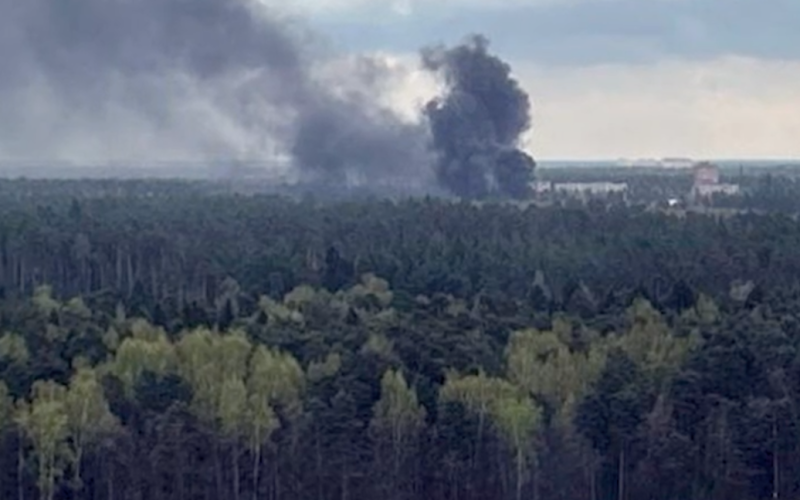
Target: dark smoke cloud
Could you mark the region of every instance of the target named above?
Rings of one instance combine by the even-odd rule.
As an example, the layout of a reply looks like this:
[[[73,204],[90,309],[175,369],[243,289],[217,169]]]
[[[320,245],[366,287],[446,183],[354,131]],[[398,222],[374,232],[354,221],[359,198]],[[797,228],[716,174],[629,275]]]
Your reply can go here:
[[[431,160],[426,150],[427,132],[423,126],[409,125],[375,103],[388,76],[381,64],[364,59],[357,69],[358,85],[346,87],[339,78],[319,75],[319,69],[332,60],[323,43],[290,19],[278,15],[252,0],[0,0],[0,159],[46,159],[96,162],[107,160],[167,160],[264,159],[276,153],[287,153],[304,176],[334,182],[350,180],[364,183],[411,179],[428,184]]]
[[[530,103],[527,95],[512,77],[509,65],[488,52],[488,41],[482,36],[473,36],[464,44],[450,49],[442,47],[428,50],[423,53],[424,64],[428,69],[443,74],[447,89],[446,95],[428,103],[425,111],[430,123],[434,147],[437,154],[436,175],[439,182],[456,195],[474,199],[482,199],[490,196],[527,197],[531,191],[529,185],[535,166],[534,160],[519,148],[520,137],[530,126]]]
[[[379,59],[352,57],[340,68],[341,57],[301,24],[268,8],[257,0],[0,0],[0,160],[70,160],[77,163],[184,161],[266,160],[284,154],[302,179],[327,183],[395,186],[430,192],[442,188],[460,197],[481,198],[491,194],[524,197],[534,161],[517,148],[519,136],[529,127],[529,102],[503,62],[487,53],[487,40],[476,36],[460,47],[424,51],[423,64],[428,70],[443,74],[448,93],[426,106],[427,123],[409,124],[378,103],[393,81],[393,71]]]

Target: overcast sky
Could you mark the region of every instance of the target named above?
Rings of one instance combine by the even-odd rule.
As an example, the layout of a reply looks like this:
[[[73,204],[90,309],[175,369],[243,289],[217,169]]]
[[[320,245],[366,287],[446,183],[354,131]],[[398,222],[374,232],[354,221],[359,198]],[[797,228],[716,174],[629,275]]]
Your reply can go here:
[[[433,75],[420,69],[420,48],[440,43],[455,44],[474,32],[488,36],[492,51],[508,61],[534,103],[533,127],[525,146],[538,159],[602,159],[659,157],[800,159],[800,0],[19,0],[0,1],[0,160],[44,159],[77,161],[262,159],[283,155],[301,164],[378,164],[364,159],[374,153],[385,158],[389,147],[402,164],[428,164],[405,157],[424,143],[425,127],[418,122],[421,106],[441,91]],[[387,105],[402,113],[403,123],[383,108]],[[341,158],[306,158],[326,151]]]
[[[459,42],[467,32],[484,32],[492,41],[492,48],[512,64],[535,105],[534,127],[529,147],[538,158],[598,158],[688,156],[698,158],[800,158],[800,29],[800,0],[387,0],[299,0],[293,7],[341,49],[360,52],[381,51],[410,59],[419,47],[436,42]],[[404,90],[410,95],[422,92],[418,81]]]

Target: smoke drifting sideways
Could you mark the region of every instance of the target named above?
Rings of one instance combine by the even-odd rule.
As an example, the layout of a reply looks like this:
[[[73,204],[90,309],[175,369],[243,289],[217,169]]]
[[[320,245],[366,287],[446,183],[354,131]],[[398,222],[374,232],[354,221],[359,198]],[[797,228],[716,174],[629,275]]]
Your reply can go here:
[[[273,10],[257,0],[0,0],[0,160],[29,162],[43,159],[78,164],[171,162],[186,163],[255,162],[269,158],[289,158],[291,176],[305,182],[353,184],[405,182],[420,186],[433,185],[425,126],[403,120],[377,100],[394,75],[380,61],[354,57],[343,75],[324,70],[339,61],[322,40],[294,19]]]
[[[275,157],[289,158],[290,178],[319,185],[394,186],[405,192],[443,194],[443,190],[459,196],[479,198],[494,190],[517,197],[522,191],[523,167],[532,168],[532,160],[515,148],[519,133],[527,127],[528,102],[509,76],[508,66],[487,54],[485,40],[478,38],[451,50],[426,50],[422,59],[425,70],[444,75],[449,94],[430,103],[418,121],[403,119],[380,99],[397,80],[396,72],[376,57],[353,56],[340,68],[341,56],[330,51],[328,42],[305,28],[303,24],[255,0],[0,0],[0,142],[0,161],[50,160],[78,164],[171,162],[192,163],[256,162]]]
[[[531,127],[531,105],[528,95],[512,77],[510,66],[488,52],[488,39],[475,34],[463,44],[452,48],[438,47],[425,50],[423,54],[424,67],[444,75],[446,90],[445,96],[429,101],[424,112],[429,120],[434,148],[437,154],[436,175],[439,182],[451,192],[461,197],[473,199],[484,199],[490,197],[528,198],[531,193],[531,183],[536,164],[532,157],[520,148],[521,136]]]

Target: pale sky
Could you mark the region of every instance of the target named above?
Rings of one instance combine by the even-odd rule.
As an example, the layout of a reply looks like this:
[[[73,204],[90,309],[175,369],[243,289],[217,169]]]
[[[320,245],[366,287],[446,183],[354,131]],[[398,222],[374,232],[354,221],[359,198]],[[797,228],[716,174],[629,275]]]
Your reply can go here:
[[[0,161],[56,160],[77,162],[248,159],[292,157],[298,165],[393,165],[388,156],[403,164],[427,164],[419,147],[426,128],[401,123],[383,107],[393,108],[409,121],[418,120],[422,105],[440,93],[433,75],[420,69],[420,49],[443,43],[453,46],[472,34],[484,34],[491,42],[490,50],[509,63],[533,102],[533,129],[526,138],[526,149],[539,160],[689,157],[696,159],[743,158],[800,159],[800,0],[238,0],[143,0],[112,2],[105,0],[0,0]],[[377,175],[378,166],[363,168]]]
[[[417,48],[439,42],[455,43],[471,32],[485,33],[492,41],[493,50],[509,62],[534,102],[534,127],[527,147],[539,159],[689,156],[695,158],[800,158],[800,0],[396,0],[300,0],[293,7],[340,48],[349,52],[384,52],[411,63]],[[430,90],[429,83],[412,77],[395,93],[406,107],[421,101]]]

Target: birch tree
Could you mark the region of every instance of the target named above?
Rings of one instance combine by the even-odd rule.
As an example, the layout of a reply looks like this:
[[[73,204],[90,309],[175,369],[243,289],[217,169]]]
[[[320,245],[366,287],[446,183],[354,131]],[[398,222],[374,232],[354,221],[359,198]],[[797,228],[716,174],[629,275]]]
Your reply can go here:
[[[585,353],[571,351],[555,332],[541,332],[530,330],[513,333],[506,351],[508,378],[515,384],[526,390],[530,395],[543,398],[554,409],[559,424],[570,425],[575,405],[583,396],[601,372],[605,359],[604,353],[597,349],[592,349]]]
[[[10,427],[13,425],[13,416],[14,418],[13,409],[13,401],[9,393],[8,386],[0,379],[0,441],[1,443]],[[0,492],[3,489],[2,478],[4,476],[0,476]]]
[[[541,411],[528,396],[520,396],[503,397],[496,403],[493,413],[493,418],[504,440],[512,453],[515,466],[515,499],[519,500],[523,499],[523,489],[528,477],[532,462],[536,460],[535,451],[535,435],[541,424]]]
[[[66,409],[66,388],[50,380],[33,384],[30,402],[22,402],[19,406],[16,419],[17,423],[24,431],[32,446],[38,473],[38,484],[41,500],[52,500],[58,483],[72,459],[68,443],[69,435],[69,421]]]
[[[109,370],[121,380],[128,394],[132,396],[136,383],[145,372],[149,371],[159,376],[163,376],[175,371],[177,362],[175,349],[164,334],[159,334],[153,338],[130,337],[123,340],[118,349]]]
[[[426,411],[419,403],[415,389],[409,387],[401,371],[388,370],[381,379],[381,396],[373,409],[373,417],[370,424],[370,432],[377,445],[378,462],[382,465],[386,462],[386,455],[390,456],[389,467],[382,471],[382,476],[387,478],[383,494],[392,497],[413,498],[413,481],[408,481],[408,462],[418,448],[418,440],[424,427]]]
[[[74,461],[73,470],[74,487],[78,490],[83,488],[82,475],[82,464],[86,451],[97,446],[103,438],[116,430],[119,424],[117,418],[111,413],[99,380],[96,371],[90,368],[79,368],[73,376],[66,394],[65,403],[68,420],[72,457]]]
[[[221,494],[223,486],[223,474],[221,462],[222,448],[228,446],[230,453],[233,479],[231,487],[235,498],[239,495],[239,476],[238,472],[239,454],[238,442],[243,434],[247,399],[244,380],[247,370],[247,364],[252,348],[243,332],[237,331],[222,335],[203,327],[183,335],[176,347],[179,372],[192,388],[193,396],[191,404],[192,410],[202,423],[221,434],[222,440],[217,442],[216,451],[217,487]]]

